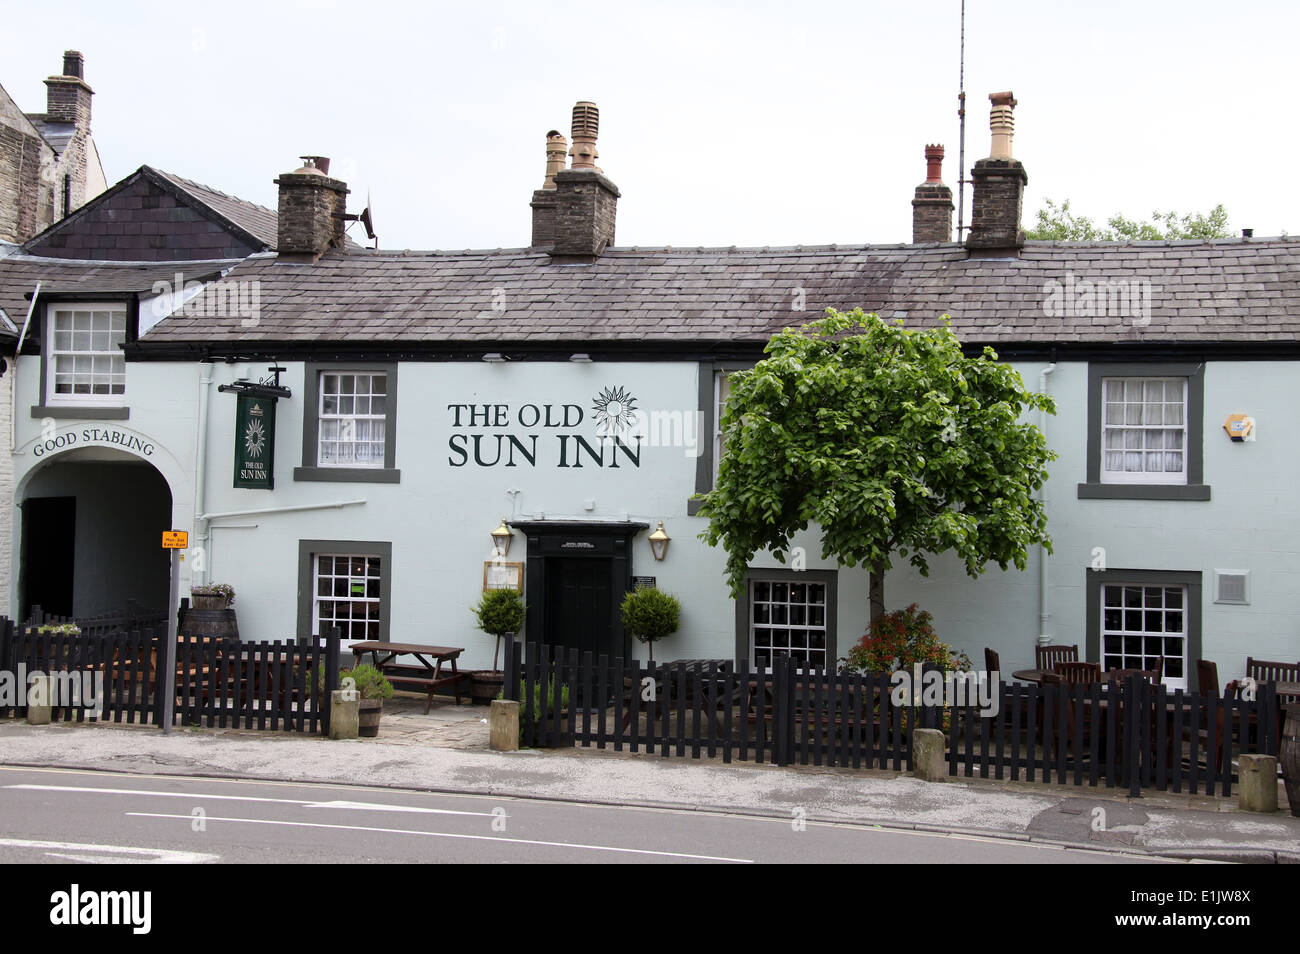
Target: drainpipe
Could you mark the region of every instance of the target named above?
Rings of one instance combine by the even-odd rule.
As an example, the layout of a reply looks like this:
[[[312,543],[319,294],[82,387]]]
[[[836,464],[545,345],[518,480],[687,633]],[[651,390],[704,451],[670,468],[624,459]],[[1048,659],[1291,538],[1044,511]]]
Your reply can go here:
[[[194,511],[196,522],[196,540],[202,562],[198,570],[190,572],[192,585],[207,583],[211,554],[209,550],[210,526],[209,516],[205,512],[206,464],[206,449],[209,415],[209,398],[212,379],[213,363],[206,361],[200,364],[201,374],[199,386],[199,398],[195,485],[195,500]]]
[[[1037,641],[1039,645],[1049,645],[1053,637],[1048,631],[1050,616],[1048,602],[1048,553],[1045,546],[1039,545],[1039,624]],[[1040,372],[1039,394],[1048,394],[1048,377],[1056,370],[1056,358],[1054,350],[1050,364]],[[1040,429],[1046,440],[1048,415],[1045,410],[1040,412]],[[1047,503],[1046,482],[1039,489],[1039,500],[1045,512]]]

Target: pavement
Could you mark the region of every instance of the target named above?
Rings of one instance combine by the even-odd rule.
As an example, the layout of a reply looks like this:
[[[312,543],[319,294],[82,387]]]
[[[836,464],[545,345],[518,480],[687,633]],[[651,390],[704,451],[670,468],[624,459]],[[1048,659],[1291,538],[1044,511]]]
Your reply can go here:
[[[398,698],[386,704],[379,739],[335,741],[295,733],[178,727],[168,736],[153,727],[101,724],[30,726],[18,720],[0,720],[0,763],[148,774],[343,784],[598,804],[669,808],[971,835],[1189,860],[1300,864],[1300,818],[1291,817],[1281,788],[1279,813],[1264,815],[1239,812],[1235,798],[1153,792],[1135,800],[1109,788],[974,779],[922,782],[897,772],[800,766],[785,767],[585,749],[490,752],[485,708],[438,703],[426,716],[422,702]]]

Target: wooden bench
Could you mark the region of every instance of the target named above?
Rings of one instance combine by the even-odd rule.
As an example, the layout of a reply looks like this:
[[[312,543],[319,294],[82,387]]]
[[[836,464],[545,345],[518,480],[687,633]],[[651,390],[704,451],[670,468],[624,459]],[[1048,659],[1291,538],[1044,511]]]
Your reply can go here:
[[[392,684],[414,686],[426,692],[425,714],[429,713],[435,693],[453,694],[457,705],[461,702],[462,686],[470,677],[457,671],[457,661],[464,648],[394,643],[375,641],[364,641],[352,644],[351,649],[356,664],[360,664],[367,653],[371,656],[372,663]],[[405,655],[415,656],[418,665],[396,663],[396,658]],[[444,674],[444,664],[450,664],[450,673]]]

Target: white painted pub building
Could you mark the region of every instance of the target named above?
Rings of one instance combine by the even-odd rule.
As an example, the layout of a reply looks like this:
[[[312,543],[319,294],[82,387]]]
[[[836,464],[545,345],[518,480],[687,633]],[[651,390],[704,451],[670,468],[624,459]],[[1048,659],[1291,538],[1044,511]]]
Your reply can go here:
[[[1300,497],[1291,491],[1300,462],[1294,411],[1300,359],[1300,241],[1258,239],[1094,245],[1025,242],[1019,224],[1025,168],[1010,156],[1009,132],[975,168],[974,222],[966,243],[951,242],[951,196],[934,167],[916,195],[913,245],[742,249],[640,249],[613,244],[617,187],[594,165],[595,111],[579,104],[568,168],[563,137],[549,137],[547,181],[534,195],[531,247],[481,252],[392,252],[358,248],[345,239],[346,188],[321,161],[280,176],[278,216],[188,184],[239,247],[131,261],[57,256],[39,243],[9,248],[0,262],[0,293],[7,315],[32,313],[12,374],[14,500],[9,605],[14,615],[36,605],[89,616],[130,600],[161,605],[168,590],[161,530],[191,531],[183,582],[230,582],[244,638],[287,639],[338,624],[348,637],[466,647],[466,668],[490,666],[493,640],[475,629],[470,608],[485,585],[521,585],[529,607],[527,635],[556,645],[639,656],[617,619],[622,593],[648,578],[683,602],[682,629],[656,648],[655,659],[791,655],[810,664],[834,666],[868,623],[867,574],[823,561],[815,528],[805,534],[806,570],[756,557],[744,596],[734,601],[722,578],[723,556],[702,543],[694,495],[709,489],[721,449],[716,426],[729,372],[752,365],[775,330],[856,305],[924,328],[944,314],[969,349],[992,345],[1033,388],[1051,392],[1059,413],[1040,422],[1057,454],[1045,494],[1055,554],[1033,553],[1027,572],[990,570],[976,581],[941,556],[928,580],[896,567],[885,586],[890,609],[915,601],[933,613],[940,636],[976,659],[990,645],[1008,670],[1031,666],[1036,642],[1078,643],[1081,658],[1121,667],[1161,666],[1169,686],[1194,686],[1194,660],[1209,657],[1232,679],[1247,657],[1300,658]],[[512,537],[507,554],[494,554],[491,533],[504,519]],[[656,560],[648,537],[661,523],[671,542]],[[98,200],[104,209],[129,197],[119,183]],[[255,220],[275,234],[249,242]]]

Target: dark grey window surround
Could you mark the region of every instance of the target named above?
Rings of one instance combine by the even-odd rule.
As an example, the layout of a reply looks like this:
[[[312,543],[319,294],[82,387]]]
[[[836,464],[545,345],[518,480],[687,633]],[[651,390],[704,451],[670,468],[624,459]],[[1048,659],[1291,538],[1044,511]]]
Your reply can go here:
[[[1091,362],[1088,369],[1087,458],[1087,482],[1078,484],[1078,498],[1083,499],[1139,499],[1207,501],[1211,499],[1211,488],[1203,483],[1204,399],[1204,363],[1155,363],[1147,364]],[[1139,377],[1184,377],[1188,378],[1187,401],[1187,438],[1186,455],[1187,483],[1174,485],[1101,483],[1103,377]]]
[[[295,481],[314,481],[400,483],[400,471],[395,466],[398,365],[393,363],[353,362],[324,364],[308,362],[305,366],[303,397],[303,427],[302,466],[294,468],[293,475]],[[321,373],[328,371],[345,372],[354,371],[386,373],[387,379],[385,459],[383,468],[318,467],[319,405],[319,385]]]
[[[838,659],[837,638],[837,621],[838,599],[837,592],[838,570],[806,570],[802,571],[780,568],[751,568],[745,576],[745,590],[742,596],[735,600],[735,656],[737,660],[744,658],[752,659],[750,647],[750,592],[753,581],[770,580],[780,582],[796,582],[807,581],[826,584],[826,621],[827,635],[826,658],[830,669]]]
[[[1173,571],[1116,569],[1098,570],[1089,569],[1085,571],[1086,614],[1085,661],[1101,663],[1101,625],[1102,589],[1105,584],[1128,583],[1139,585],[1182,585],[1187,587],[1187,615],[1186,620],[1187,676],[1189,691],[1197,692],[1195,663],[1202,655],[1202,573],[1198,571]]]
[[[380,641],[390,642],[392,558],[392,544],[388,542],[325,540],[299,540],[298,593],[298,614],[297,633],[301,636],[311,636],[313,623],[312,612],[314,596],[313,557],[317,554],[340,554],[377,556],[381,559]]]
[[[700,454],[697,458],[695,494],[707,493],[713,489],[714,459],[715,399],[714,379],[717,373],[723,371],[747,370],[753,367],[753,363],[729,361],[701,362],[699,366],[698,391],[698,404],[701,414]],[[687,505],[687,515],[696,515],[702,501],[690,498]]]
[[[30,408],[30,416],[35,419],[129,420],[129,406],[118,407],[39,404]],[[41,345],[39,352],[41,356],[39,388],[40,400],[45,400],[48,393],[48,349],[42,345],[49,337],[45,332],[50,304],[95,304],[90,301],[55,301],[41,305],[39,326],[43,333],[36,336]],[[135,330],[138,326],[138,301],[104,298],[104,304],[125,305],[127,314],[126,341],[135,341]]]

